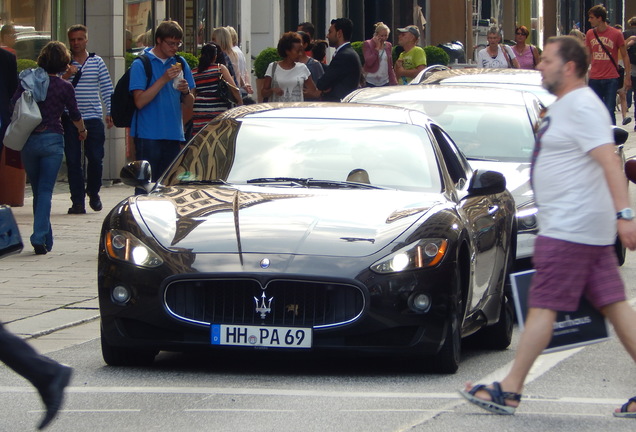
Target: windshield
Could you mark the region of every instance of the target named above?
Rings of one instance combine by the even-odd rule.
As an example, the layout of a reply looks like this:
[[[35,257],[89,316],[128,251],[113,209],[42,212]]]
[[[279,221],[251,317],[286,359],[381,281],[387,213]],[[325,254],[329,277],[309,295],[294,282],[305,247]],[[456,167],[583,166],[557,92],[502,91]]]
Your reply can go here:
[[[441,179],[436,157],[426,129],[420,126],[394,123],[358,120],[283,118],[249,118],[241,121],[225,120],[209,124],[190,143],[160,181],[164,186],[192,182],[208,182],[220,179],[232,184],[264,184],[284,187],[347,187],[355,183],[385,188],[437,192],[441,191]]]
[[[525,106],[515,105],[474,103],[459,101],[448,102],[442,101],[399,101],[390,104],[422,111],[442,126],[469,159],[480,159],[511,162],[530,162],[534,146],[534,134]]]

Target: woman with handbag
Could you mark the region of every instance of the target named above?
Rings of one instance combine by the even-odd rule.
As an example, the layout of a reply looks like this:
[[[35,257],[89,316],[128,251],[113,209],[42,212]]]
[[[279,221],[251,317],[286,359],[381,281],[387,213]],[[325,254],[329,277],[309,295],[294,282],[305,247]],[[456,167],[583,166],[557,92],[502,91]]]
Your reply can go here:
[[[221,113],[228,109],[228,102],[222,98],[219,89],[219,85],[223,79],[227,83],[226,86],[230,91],[237,106],[242,104],[240,93],[227,67],[222,64],[216,63],[218,52],[217,45],[209,43],[202,47],[197,70],[193,72],[193,76],[196,86],[194,90],[195,98],[193,112],[193,136],[197,133],[208,123]]]
[[[74,89],[71,83],[59,77],[58,74],[65,72],[70,62],[70,53],[64,44],[58,41],[51,41],[43,47],[37,60],[38,66],[47,73],[41,75],[37,69],[24,78],[12,98],[12,104],[16,103],[25,90],[23,84],[28,80],[35,99],[40,110],[42,121],[30,134],[22,150],[22,158],[33,192],[33,211],[34,215],[33,230],[30,240],[36,254],[43,255],[53,248],[53,236],[50,218],[52,195],[64,153],[64,133],[61,121],[61,116],[65,109],[69,111],[69,116],[78,130],[80,140],[86,139],[87,132],[76,102]]]
[[[500,44],[501,38],[499,30],[495,25],[487,31],[487,39],[488,43],[487,47],[478,52],[477,66],[484,68],[519,68],[519,64],[513,51],[509,46]]]
[[[537,48],[531,44],[526,44],[529,34],[529,30],[524,26],[520,26],[515,29],[515,39],[516,45],[512,47],[519,65],[520,69],[529,69],[531,70],[536,69],[537,64],[540,62],[540,56]]]
[[[263,88],[263,97],[268,98],[269,102],[304,102],[304,96],[314,99],[320,98],[320,92],[316,87],[308,67],[303,63],[299,62],[303,48],[301,37],[295,32],[286,32],[280,39],[277,46],[278,54],[282,57],[282,61],[274,62],[269,64],[265,74],[265,80]]]

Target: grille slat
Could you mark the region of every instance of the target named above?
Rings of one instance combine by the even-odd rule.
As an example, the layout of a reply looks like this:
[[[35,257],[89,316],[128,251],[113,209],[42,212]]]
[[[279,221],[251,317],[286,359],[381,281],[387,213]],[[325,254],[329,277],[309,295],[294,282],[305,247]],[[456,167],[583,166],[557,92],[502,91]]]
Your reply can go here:
[[[187,279],[172,282],[166,287],[165,302],[168,309],[175,317],[188,321],[207,324],[266,325],[300,327],[328,327],[350,322],[359,316],[364,308],[364,295],[358,287],[353,285],[328,283],[317,281],[277,280],[270,281],[264,291],[258,281],[250,279]],[[267,313],[264,319],[257,313],[254,298],[257,298],[259,307],[263,306],[262,292],[265,292],[265,307],[271,307],[271,312]]]

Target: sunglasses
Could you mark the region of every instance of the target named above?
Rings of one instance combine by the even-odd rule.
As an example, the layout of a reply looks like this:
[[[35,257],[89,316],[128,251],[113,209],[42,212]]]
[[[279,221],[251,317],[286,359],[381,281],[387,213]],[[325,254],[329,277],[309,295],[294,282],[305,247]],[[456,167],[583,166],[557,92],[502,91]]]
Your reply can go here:
[[[529,36],[525,33],[521,32],[517,32],[514,34],[518,35]]]

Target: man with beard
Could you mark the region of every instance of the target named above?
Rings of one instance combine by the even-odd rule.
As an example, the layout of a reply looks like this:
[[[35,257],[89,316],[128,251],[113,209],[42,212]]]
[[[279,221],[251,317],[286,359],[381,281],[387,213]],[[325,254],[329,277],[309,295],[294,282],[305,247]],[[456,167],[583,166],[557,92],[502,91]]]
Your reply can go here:
[[[353,22],[346,18],[339,18],[331,21],[331,25],[328,31],[327,38],[330,46],[336,48],[335,53],[325,73],[317,82],[316,86],[322,93],[321,100],[338,102],[352,91],[359,87],[362,73],[361,61],[358,55],[351,46],[350,41],[353,28]]]
[[[582,44],[571,36],[549,38],[537,68],[542,72],[543,86],[558,97],[541,121],[533,156],[531,178],[538,208],[539,234],[536,241],[533,262],[536,272],[533,278],[528,300],[529,310],[512,368],[504,379],[489,385],[467,383],[461,395],[474,404],[495,414],[512,415],[520,402],[524,381],[537,358],[548,345],[552,337],[557,311],[575,311],[583,296],[612,323],[621,342],[636,362],[636,311],[628,304],[613,245],[617,231],[622,243],[631,250],[636,249],[636,224],[633,211],[630,207],[626,181],[619,158],[615,153],[610,116],[602,102],[586,84],[585,80],[588,67],[586,51]],[[617,417],[636,418],[636,396],[614,412]]]

